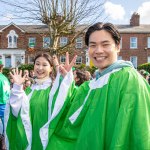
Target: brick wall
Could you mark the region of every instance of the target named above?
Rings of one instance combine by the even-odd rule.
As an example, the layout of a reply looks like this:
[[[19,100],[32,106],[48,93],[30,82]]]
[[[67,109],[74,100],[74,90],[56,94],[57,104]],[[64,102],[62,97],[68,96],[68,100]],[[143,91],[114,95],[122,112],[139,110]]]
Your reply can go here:
[[[0,49],[7,49],[8,47],[8,42],[7,35],[9,34],[10,30],[15,30],[16,34],[18,35],[17,44],[17,49],[22,49],[26,50],[26,56],[25,58],[27,64],[28,60],[28,55],[35,55],[37,52],[42,51],[49,51],[45,49],[43,49],[43,34],[38,33],[34,33],[22,32],[20,29],[13,25],[11,25],[6,28],[0,33]],[[122,39],[122,48],[120,54],[124,60],[130,60],[130,56],[137,56],[138,58],[138,65],[141,64],[146,63],[147,61],[147,57],[150,56],[150,49],[145,49],[147,46],[147,37],[150,37],[150,33],[121,33]],[[74,54],[77,54],[78,56],[82,56],[82,61],[85,65],[86,61],[85,51],[87,48],[84,43],[84,35],[82,35],[83,37],[83,48],[81,49],[77,49],[73,48],[72,51],[72,58]],[[29,52],[28,49],[28,42],[30,37],[35,37],[36,39],[36,43],[35,48],[33,52]],[[137,37],[138,43],[138,48],[136,49],[130,49],[130,37]],[[13,51],[13,48],[12,49]]]
[[[130,56],[137,56],[138,60],[138,65],[142,64],[147,62],[147,57],[150,56],[150,49],[146,49],[147,47],[147,37],[150,37],[150,34],[137,34],[133,33],[135,34],[121,34],[122,38],[122,47],[121,51],[119,55],[122,56],[123,59],[126,60],[130,60]],[[131,49],[130,46],[130,37],[137,37],[137,41],[138,45],[137,44],[137,49]]]

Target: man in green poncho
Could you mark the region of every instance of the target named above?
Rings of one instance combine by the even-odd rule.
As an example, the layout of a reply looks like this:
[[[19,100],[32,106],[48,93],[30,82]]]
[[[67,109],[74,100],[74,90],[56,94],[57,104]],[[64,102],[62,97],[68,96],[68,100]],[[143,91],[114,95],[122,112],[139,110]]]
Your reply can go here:
[[[4,113],[6,104],[8,99],[9,99],[10,91],[10,84],[7,78],[3,75],[2,70],[3,72],[3,65],[1,59],[0,61],[0,117],[3,127],[2,125],[3,129],[2,134],[0,136],[0,149],[3,150],[7,147],[5,147],[4,136]]]
[[[109,23],[96,23],[87,30],[85,37],[85,42],[89,49],[89,56],[93,63],[99,70],[96,76],[96,79],[86,82],[80,86],[74,97],[68,95],[66,99],[68,103],[61,116],[55,118],[57,119],[50,119],[46,125],[40,131],[41,138],[44,149],[50,150],[123,150],[150,150],[150,87],[148,84],[134,68],[131,63],[123,60],[117,62],[117,57],[120,50],[120,35],[115,26]],[[70,69],[73,63],[69,64],[68,54],[67,54],[65,66],[60,66],[60,71],[62,75],[69,78],[71,70]],[[47,126],[50,129],[47,131]],[[44,138],[48,135],[48,138]]]

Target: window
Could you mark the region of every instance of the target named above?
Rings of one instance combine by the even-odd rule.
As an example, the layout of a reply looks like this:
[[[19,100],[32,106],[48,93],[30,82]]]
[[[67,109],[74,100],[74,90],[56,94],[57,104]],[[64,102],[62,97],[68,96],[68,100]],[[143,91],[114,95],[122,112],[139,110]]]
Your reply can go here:
[[[7,68],[11,68],[12,67],[11,64],[11,55],[6,55],[5,58],[5,67]]]
[[[137,68],[137,56],[132,56],[131,55],[130,60],[135,68]]]
[[[86,66],[90,66],[90,61],[89,56],[88,49],[85,50],[86,54]]]
[[[68,41],[68,38],[66,37],[60,37],[60,46],[62,47],[66,45],[67,45]]]
[[[147,57],[147,62],[150,63],[150,56]]]
[[[131,37],[130,40],[130,48],[132,49],[137,48],[137,38],[135,37]]]
[[[43,48],[47,49],[50,45],[50,37],[43,37]]]
[[[34,62],[34,56],[29,56],[28,59],[28,63],[33,64]]]
[[[147,48],[150,48],[150,37],[148,37],[147,40]]]
[[[7,36],[8,40],[8,48],[17,48],[17,40],[18,36],[14,30],[11,30]]]
[[[66,59],[66,57],[64,56],[60,56],[60,63],[65,63]]]
[[[16,55],[15,60],[15,67],[19,67],[21,65],[22,61],[21,55]]]
[[[77,65],[82,63],[82,56],[78,56],[76,60],[76,63]]]
[[[28,39],[30,40],[29,41],[28,45],[30,48],[34,48],[36,43],[36,38],[32,37]]]
[[[76,48],[82,48],[82,37],[80,37],[76,39]]]
[[[9,36],[8,39],[9,45],[13,44],[12,43],[12,36]]]
[[[118,60],[122,60],[122,56],[118,56]]]

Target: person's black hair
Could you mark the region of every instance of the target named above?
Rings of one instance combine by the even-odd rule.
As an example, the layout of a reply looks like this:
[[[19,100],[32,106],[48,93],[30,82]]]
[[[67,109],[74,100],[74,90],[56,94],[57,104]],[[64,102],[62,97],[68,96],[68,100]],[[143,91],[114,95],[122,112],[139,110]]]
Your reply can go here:
[[[103,23],[99,22],[89,27],[85,35],[85,43],[88,47],[89,43],[89,39],[91,34],[96,31],[104,30],[110,33],[115,42],[116,45],[119,45],[120,43],[121,38],[120,34],[118,30],[113,24],[109,23]]]
[[[79,78],[79,80],[75,82],[75,85],[79,86],[86,81],[86,77],[83,71],[82,71],[78,69],[75,70],[78,80]]]

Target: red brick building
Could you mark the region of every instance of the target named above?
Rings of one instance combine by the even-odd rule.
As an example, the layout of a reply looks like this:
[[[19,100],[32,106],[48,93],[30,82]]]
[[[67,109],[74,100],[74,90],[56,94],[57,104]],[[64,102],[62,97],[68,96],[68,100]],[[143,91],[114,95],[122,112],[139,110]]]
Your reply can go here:
[[[120,54],[119,59],[128,60],[130,60],[134,65],[136,67],[141,64],[145,63],[150,62],[150,25],[141,25],[140,22],[140,15],[136,13],[134,13],[131,18],[130,20],[130,24],[128,25],[117,25],[118,28],[121,34],[122,39],[121,40],[121,50]]]
[[[5,26],[6,25],[0,25],[0,59],[2,59],[2,61],[5,67],[16,67],[23,63],[33,63],[33,60],[36,53],[40,51],[48,52],[48,48],[50,44],[50,39],[47,35],[48,31],[48,29],[46,25],[17,25],[13,23],[10,24]],[[86,48],[83,42],[83,37],[78,37],[75,42],[75,52],[78,56],[76,63],[78,64],[85,63],[85,53]],[[61,37],[60,40],[60,45],[64,45],[68,42],[68,38],[66,37]],[[60,56],[60,61],[62,62],[66,61],[64,56]]]
[[[13,23],[12,23],[8,25],[0,25],[0,60],[1,58],[5,67],[14,67],[18,66],[22,63],[33,63],[33,60],[36,53],[40,51],[48,51],[48,47],[50,43],[50,39],[47,35],[48,31],[48,29],[46,25],[17,25]],[[134,66],[136,67],[141,64],[148,62],[150,62],[150,25],[141,25],[140,22],[140,18],[139,14],[135,13],[134,13],[131,18],[130,23],[129,25],[116,25],[118,28],[120,32],[122,37],[121,44],[121,51],[118,58],[119,59],[129,60],[133,62]],[[77,55],[78,53],[78,57],[76,63],[79,64],[83,63],[87,65],[89,65],[89,60],[87,50],[87,48],[84,43],[84,37],[81,37],[81,36],[76,39],[75,44],[74,50]],[[61,37],[60,41],[60,45],[62,45],[66,44],[69,39],[66,37]],[[60,56],[60,61],[63,62],[65,61],[65,56]],[[79,26],[78,31],[80,28]]]

